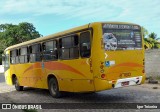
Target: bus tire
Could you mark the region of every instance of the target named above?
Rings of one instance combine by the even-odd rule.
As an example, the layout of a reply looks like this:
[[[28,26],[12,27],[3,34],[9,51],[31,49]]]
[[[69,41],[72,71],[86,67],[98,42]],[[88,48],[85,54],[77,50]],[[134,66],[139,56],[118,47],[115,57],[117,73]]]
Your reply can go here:
[[[57,98],[61,97],[61,93],[62,94],[59,90],[59,88],[58,83],[56,78],[51,78],[49,81],[49,91],[52,97]]]
[[[18,91],[23,91],[23,86],[20,86],[18,80],[16,76],[14,79],[15,90],[16,89]]]

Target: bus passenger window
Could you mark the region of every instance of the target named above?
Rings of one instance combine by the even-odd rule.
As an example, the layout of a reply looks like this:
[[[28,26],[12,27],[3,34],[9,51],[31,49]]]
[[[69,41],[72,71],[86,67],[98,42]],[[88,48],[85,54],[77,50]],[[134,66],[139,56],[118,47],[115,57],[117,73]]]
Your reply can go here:
[[[37,44],[33,45],[29,47],[30,53],[30,62],[36,62],[41,61],[41,44]]]
[[[59,40],[60,49],[59,53],[60,51],[60,59],[69,59],[69,49],[72,44],[71,41],[71,37],[65,37]]]
[[[43,48],[43,54],[44,60],[54,60],[58,59],[57,45],[57,42],[55,41],[48,41],[50,42],[46,42],[42,44]]]
[[[10,60],[11,64],[15,64],[19,63],[19,58],[18,56],[19,52],[18,54],[18,49],[11,51],[11,56]]]
[[[70,49],[70,58],[73,59],[80,57],[79,56],[79,48],[78,43],[79,45],[78,35],[74,35],[73,37],[72,35],[72,41],[73,45]]]
[[[79,43],[78,39],[78,35],[72,35],[74,36],[70,36],[59,39],[59,45],[60,49],[59,53],[60,59],[75,59],[79,57],[79,52],[78,43]]]
[[[80,34],[80,53],[81,57],[89,57],[90,56],[91,48],[90,36],[90,32],[88,31],[86,32],[84,32]]]
[[[22,63],[27,63],[29,61],[28,58],[28,48],[26,47],[24,47],[19,50],[20,54],[19,59],[21,64]]]

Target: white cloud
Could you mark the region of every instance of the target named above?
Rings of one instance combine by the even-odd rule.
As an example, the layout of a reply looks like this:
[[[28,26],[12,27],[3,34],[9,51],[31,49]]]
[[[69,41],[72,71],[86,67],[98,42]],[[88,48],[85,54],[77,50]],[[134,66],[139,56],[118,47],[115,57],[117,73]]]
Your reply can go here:
[[[108,8],[107,9],[109,1],[107,2],[102,2],[102,0],[97,1],[85,0],[78,0],[80,1],[74,0],[50,0],[46,1],[42,0],[7,0],[5,1],[1,2],[1,7],[0,14],[10,13],[15,14],[27,13],[31,13],[36,15],[51,14],[56,14],[75,15],[75,17],[78,16],[86,16],[92,14],[93,14],[94,10],[96,10],[100,11],[99,13],[105,12],[106,8],[108,11],[115,10],[111,8],[112,6]],[[77,14],[79,13],[80,15]]]
[[[77,17],[80,18],[85,19],[94,18],[98,18],[109,19],[107,18],[116,19],[129,18],[129,19],[142,17],[142,18],[147,16],[150,18],[149,19],[154,16],[155,16],[156,11],[158,15],[160,6],[158,5],[160,2],[159,0],[140,0],[142,1],[136,0],[109,0],[60,0],[13,0],[3,0],[0,5],[1,5],[0,8],[1,6],[0,14],[23,14],[28,13],[34,15],[40,15],[51,14],[64,15],[69,18]]]
[[[134,22],[142,25],[150,29],[155,29],[158,27],[160,30],[160,26],[156,26],[160,23],[160,10],[160,1],[158,0],[1,0],[0,5],[0,15],[4,15],[9,14],[7,15],[29,14],[33,16],[39,16],[51,14],[56,15],[61,15],[65,17],[67,19],[77,18],[81,20],[90,21],[121,21]]]

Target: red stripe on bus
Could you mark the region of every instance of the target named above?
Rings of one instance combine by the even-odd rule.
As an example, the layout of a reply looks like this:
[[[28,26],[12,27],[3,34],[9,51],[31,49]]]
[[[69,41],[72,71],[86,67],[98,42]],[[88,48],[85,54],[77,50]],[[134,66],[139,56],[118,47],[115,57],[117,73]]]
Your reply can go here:
[[[45,68],[52,70],[65,70],[73,72],[81,75],[85,77],[85,75],[74,68],[70,66],[63,63],[57,62],[47,62],[49,63],[45,64]]]
[[[65,70],[70,71],[83,76],[85,77],[85,75],[74,68],[68,65],[58,62],[47,62],[47,64],[46,62],[44,66],[46,69],[53,70]],[[23,72],[23,74],[24,74],[29,71],[36,68],[41,68],[41,63],[36,63],[32,65]]]

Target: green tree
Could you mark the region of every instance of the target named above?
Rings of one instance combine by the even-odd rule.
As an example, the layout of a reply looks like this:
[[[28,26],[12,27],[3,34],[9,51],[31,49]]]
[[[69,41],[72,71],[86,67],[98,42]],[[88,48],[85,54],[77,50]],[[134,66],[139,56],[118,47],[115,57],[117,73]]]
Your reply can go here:
[[[3,53],[4,49],[8,47],[9,46],[16,44],[21,43],[25,41],[26,41],[37,38],[42,36],[36,29],[33,25],[32,23],[23,22],[21,23],[17,24],[19,25],[7,24],[1,24],[0,27],[0,56]],[[0,61],[1,63],[1,58]]]
[[[159,38],[157,38],[157,34],[156,34],[153,32],[149,34],[147,38],[144,38],[145,44],[145,48],[149,48],[152,49],[157,48],[155,49],[160,48],[160,43],[158,41]]]
[[[158,43],[158,41],[160,38],[157,38],[157,34],[153,32],[149,34],[147,29],[143,27],[142,28],[142,32],[144,39],[144,46],[147,50],[147,48],[151,49],[156,48],[160,48],[160,43]]]
[[[152,47],[152,43],[148,40],[148,34],[149,34],[147,29],[143,27],[142,28],[142,32],[144,40],[144,45],[145,49],[150,48]]]
[[[156,40],[157,38],[157,33],[156,35],[153,31],[150,35],[149,33],[149,37]]]
[[[157,37],[157,33],[156,35],[153,31],[150,35],[149,33],[149,37],[155,39],[155,40],[159,40],[160,38]]]

